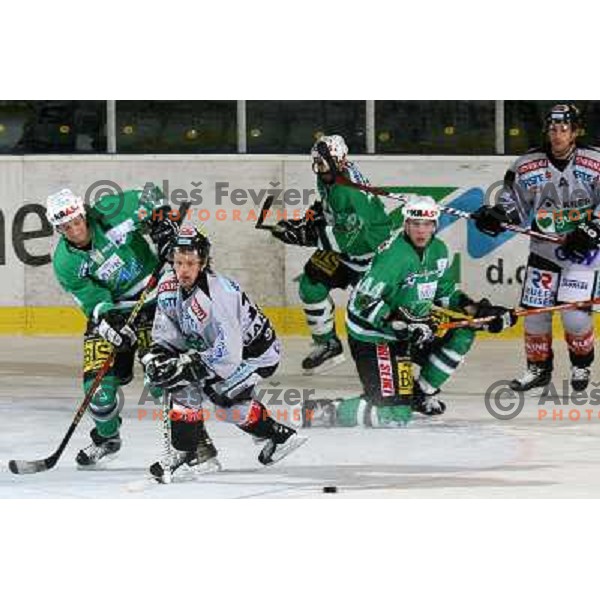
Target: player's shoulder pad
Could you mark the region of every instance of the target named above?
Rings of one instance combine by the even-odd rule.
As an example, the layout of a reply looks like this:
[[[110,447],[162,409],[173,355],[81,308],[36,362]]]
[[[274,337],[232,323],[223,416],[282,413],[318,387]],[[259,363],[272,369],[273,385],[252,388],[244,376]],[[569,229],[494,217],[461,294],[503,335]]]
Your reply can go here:
[[[52,259],[54,263],[55,262],[60,260],[64,260],[65,255],[69,252],[68,245],[64,237],[61,234],[55,246]]]
[[[89,263],[87,257],[87,253],[73,249],[62,236],[54,251],[52,259],[52,265],[55,276],[63,288],[69,289],[80,280],[87,278],[89,274]]]
[[[600,156],[600,148],[595,146],[589,145],[577,145],[577,153],[578,155],[582,154],[587,155],[594,155],[594,157]]]
[[[53,265],[57,268],[63,268],[69,266],[73,267],[87,261],[85,261],[85,253],[72,248],[63,236],[61,236],[55,248],[52,259]]]
[[[106,212],[110,214],[115,212],[115,208],[119,206],[120,203],[122,203],[122,199],[126,194],[131,195],[142,193],[136,190],[128,190],[115,194],[105,193],[90,201],[89,207],[98,214],[94,216],[102,215],[103,217]]]
[[[238,282],[231,278],[221,274],[215,273],[213,274],[208,274],[208,278],[214,277],[218,281],[221,286],[226,292],[237,293],[242,292],[241,287]]]
[[[582,146],[577,147],[575,159],[574,158],[575,167],[579,170],[586,172],[596,179],[600,176],[600,149],[592,146]]]
[[[542,147],[533,147],[525,153],[517,158],[509,170],[510,172],[512,170],[515,176],[523,176],[540,169],[547,169],[549,162],[548,156]]]
[[[335,199],[343,199],[352,202],[363,202],[373,195],[353,185],[337,183],[331,187],[328,199],[330,202]]]

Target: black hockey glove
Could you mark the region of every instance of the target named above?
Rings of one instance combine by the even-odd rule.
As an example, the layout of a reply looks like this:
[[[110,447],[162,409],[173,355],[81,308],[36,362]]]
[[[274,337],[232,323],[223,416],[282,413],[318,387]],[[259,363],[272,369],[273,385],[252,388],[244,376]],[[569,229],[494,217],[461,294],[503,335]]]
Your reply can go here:
[[[508,224],[512,222],[503,206],[492,206],[482,205],[479,209],[472,213],[476,228],[483,233],[495,237],[505,231],[502,224]]]
[[[207,375],[209,371],[196,351],[192,350],[182,353],[172,352],[154,344],[141,360],[148,382],[164,390],[173,391],[187,387],[193,383],[200,383]]]
[[[600,247],[600,223],[597,219],[592,221],[580,223],[576,229],[568,234],[562,245],[568,257],[575,262],[582,262],[590,252]]]
[[[126,316],[114,310],[104,314],[97,326],[97,330],[100,336],[113,345],[117,352],[125,352],[133,350],[137,343],[137,337],[135,332],[130,326],[126,325]]]
[[[173,243],[178,235],[179,229],[179,224],[170,218],[171,207],[165,206],[155,212],[160,217],[152,221],[150,233],[151,238],[156,247],[157,254],[161,260],[166,260],[170,252]]]
[[[484,325],[480,326],[482,330],[496,334],[515,325],[517,321],[517,317],[514,310],[500,305],[492,305],[490,301],[484,298],[479,302],[475,304],[476,311],[473,318],[478,318],[495,317]]]
[[[431,315],[424,317],[416,317],[412,315],[406,310],[398,308],[391,323],[399,341],[407,341],[418,348],[422,347],[433,340],[440,322]]]
[[[309,247],[317,247],[320,237],[325,225],[325,220],[322,214],[312,214],[304,218],[284,221],[279,221],[271,231],[273,236],[287,244]]]

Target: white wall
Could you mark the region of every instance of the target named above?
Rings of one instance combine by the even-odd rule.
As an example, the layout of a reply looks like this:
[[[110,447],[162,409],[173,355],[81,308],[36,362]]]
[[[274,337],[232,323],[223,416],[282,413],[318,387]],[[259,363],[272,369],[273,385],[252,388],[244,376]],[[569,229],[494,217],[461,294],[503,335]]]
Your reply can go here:
[[[2,237],[6,245],[6,264],[0,266],[0,306],[43,305],[69,305],[72,301],[57,287],[50,266],[26,266],[15,255],[12,240],[13,221],[18,208],[29,203],[43,204],[47,194],[67,186],[82,195],[94,181],[108,179],[116,182],[124,189],[141,185],[148,181],[160,183],[167,178],[171,191],[181,188],[191,192],[194,183],[202,182],[202,204],[194,208],[210,211],[211,218],[205,225],[214,242],[214,257],[217,268],[238,279],[260,303],[269,306],[298,305],[297,290],[292,278],[301,272],[303,264],[310,251],[281,245],[265,231],[257,231],[252,223],[244,220],[255,206],[251,199],[243,206],[235,206],[229,201],[216,206],[215,182],[229,182],[229,188],[268,190],[276,184],[285,189],[292,188],[314,190],[314,180],[308,156],[227,156],[147,155],[143,156],[44,156],[0,158],[0,205],[5,221]],[[439,186],[460,188],[447,199],[456,199],[472,188],[483,190],[500,180],[511,161],[509,157],[393,157],[362,156],[354,158],[374,185]],[[441,233],[453,251],[461,251],[465,289],[475,296],[486,295],[510,304],[516,301],[518,288],[514,276],[517,267],[525,261],[527,240],[515,238],[481,259],[470,258],[467,251],[466,222],[458,222]],[[52,250],[53,239],[45,237],[25,241],[24,246],[31,255],[42,255]],[[486,270],[501,258],[504,262],[504,285],[492,284],[486,280]],[[25,222],[25,231],[40,229],[40,220],[32,213]],[[216,209],[224,209],[227,220],[216,221]],[[233,209],[240,211],[242,222],[233,222]]]

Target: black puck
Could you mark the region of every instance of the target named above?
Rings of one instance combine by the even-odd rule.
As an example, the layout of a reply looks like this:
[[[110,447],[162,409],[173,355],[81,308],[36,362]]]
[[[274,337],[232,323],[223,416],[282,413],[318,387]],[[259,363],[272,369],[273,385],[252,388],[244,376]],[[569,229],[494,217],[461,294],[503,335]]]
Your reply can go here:
[[[323,493],[337,493],[337,487],[335,486],[324,486],[323,489]]]

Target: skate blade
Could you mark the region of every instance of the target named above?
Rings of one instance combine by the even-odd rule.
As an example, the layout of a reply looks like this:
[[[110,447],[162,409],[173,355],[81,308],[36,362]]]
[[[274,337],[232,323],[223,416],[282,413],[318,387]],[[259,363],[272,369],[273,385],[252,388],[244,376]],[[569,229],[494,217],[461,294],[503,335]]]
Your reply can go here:
[[[288,443],[282,445],[277,447],[274,453],[271,457],[270,462],[263,466],[269,467],[278,462],[287,456],[307,442],[309,438],[295,434]]]
[[[306,376],[310,376],[327,372],[332,369],[346,361],[346,358],[344,354],[342,354],[328,360],[319,366],[312,369],[304,369],[302,373]]]
[[[158,485],[195,481],[203,476],[208,474],[222,471],[223,467],[217,458],[212,458],[198,466],[192,467],[188,465],[182,465],[175,473],[171,474],[165,473],[160,480],[153,475],[149,474],[145,479],[128,484],[127,491],[132,492],[141,492],[151,487]]]
[[[200,464],[192,466],[188,466],[188,470],[192,475],[202,476],[211,473],[218,472],[224,470],[220,462],[217,458],[212,458]]]
[[[162,481],[159,483],[166,483],[177,484],[189,482],[201,482],[202,478],[212,473],[216,473],[223,470],[221,463],[216,459],[210,459],[201,465],[195,466],[184,465],[171,474],[170,482]]]
[[[550,386],[545,386],[541,387],[532,388],[524,392],[525,397],[541,399],[542,398],[548,399],[553,397],[557,397],[556,394],[551,392]]]

